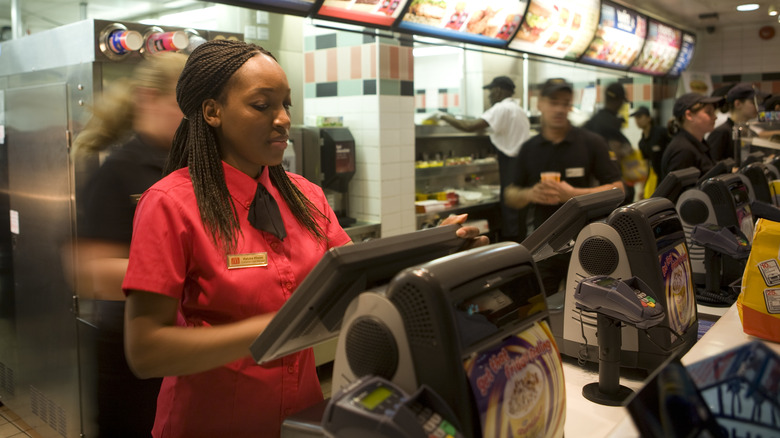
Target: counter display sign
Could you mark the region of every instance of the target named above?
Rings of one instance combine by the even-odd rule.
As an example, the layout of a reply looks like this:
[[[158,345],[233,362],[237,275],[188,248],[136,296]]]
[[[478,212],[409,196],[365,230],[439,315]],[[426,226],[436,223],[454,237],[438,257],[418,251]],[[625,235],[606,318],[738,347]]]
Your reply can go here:
[[[400,14],[408,0],[324,0],[318,11],[316,12],[316,16],[372,25],[389,28]]]
[[[487,3],[481,0],[410,0],[407,12],[403,16],[397,27],[402,30],[470,43],[503,47],[517,30],[527,3],[523,0],[497,0]]]
[[[655,75],[664,75],[672,68],[680,50],[682,35],[681,31],[654,20],[650,19],[648,23],[648,31],[646,41],[643,49],[630,71]]]
[[[577,59],[587,48],[597,28],[599,17],[599,0],[531,0],[520,28],[508,47],[515,50],[543,55],[560,59]]]
[[[679,54],[675,63],[671,70],[669,71],[669,75],[677,77],[685,70],[686,70],[692,59],[694,53],[695,37],[693,34],[684,33],[682,39],[682,43]]]
[[[549,327],[545,321],[540,321],[518,335],[508,337],[499,344],[481,351],[464,362],[472,393],[478,409],[484,437],[557,437],[563,435],[566,405],[563,372],[560,355]]]
[[[601,19],[595,35],[588,48],[583,55],[580,61],[592,64],[625,70],[632,65],[642,50],[647,31],[647,19],[643,16],[634,11],[613,3],[603,2],[601,8]]]

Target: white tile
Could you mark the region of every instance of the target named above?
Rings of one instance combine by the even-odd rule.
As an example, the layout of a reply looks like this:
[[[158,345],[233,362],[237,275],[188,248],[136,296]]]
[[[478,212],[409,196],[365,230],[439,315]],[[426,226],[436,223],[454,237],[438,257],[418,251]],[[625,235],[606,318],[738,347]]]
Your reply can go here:
[[[396,163],[390,163],[386,164],[383,164],[381,168],[382,174],[382,179],[387,179],[396,180],[401,178],[400,172],[400,164]]]
[[[396,146],[390,146],[384,143],[380,148],[380,157],[381,163],[400,163],[400,147]]]
[[[401,180],[381,180],[381,194],[382,198],[391,197],[398,197],[401,192],[400,190]]]
[[[381,209],[381,199],[370,197],[366,198],[365,211],[367,214],[382,214]]]
[[[381,209],[383,216],[390,214],[400,214],[402,206],[401,202],[401,198],[398,196],[387,196],[383,193],[381,205]]]
[[[350,79],[351,63],[351,47],[337,47],[338,71],[338,80],[346,80]]]
[[[327,82],[327,72],[328,66],[326,50],[314,51],[314,64],[315,82]]]
[[[366,147],[380,147],[380,131],[377,129],[362,129],[362,139],[361,146]]]

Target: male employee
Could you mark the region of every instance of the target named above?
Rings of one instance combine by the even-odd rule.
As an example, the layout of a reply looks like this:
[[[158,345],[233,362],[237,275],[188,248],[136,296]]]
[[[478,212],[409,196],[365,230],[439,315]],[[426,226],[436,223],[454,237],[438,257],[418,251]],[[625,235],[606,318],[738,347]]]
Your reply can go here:
[[[518,155],[515,184],[507,188],[505,198],[507,205],[519,208],[530,206],[528,214],[532,215],[534,229],[538,227],[571,197],[617,188],[623,190],[620,171],[616,163],[610,156],[609,148],[603,138],[584,129],[572,126],[567,117],[572,107],[573,95],[573,86],[563,79],[547,79],[542,88],[538,108],[541,114],[541,132],[523,144]],[[558,291],[560,281],[566,277],[570,254],[552,256],[537,263],[548,296]],[[541,172],[560,172],[560,181],[551,180],[541,181]]]
[[[636,124],[642,131],[641,138],[639,142],[639,148],[644,158],[650,162],[650,174],[644,188],[644,198],[649,198],[652,194],[660,181],[656,180],[661,172],[661,159],[664,151],[670,139],[666,126],[658,126],[653,119],[649,109],[645,106],[641,106],[630,115],[635,119]]]
[[[609,85],[605,91],[605,100],[604,107],[600,110],[589,120],[583,125],[584,128],[601,136],[615,155],[619,164],[633,152],[630,142],[620,130],[624,121],[618,114],[623,105],[628,102],[625,90],[622,84],[616,82]],[[634,201],[634,190],[633,185],[636,181],[628,175],[622,175],[626,193],[624,205]]]
[[[490,139],[496,150],[499,168],[502,224],[502,240],[508,240],[519,241],[525,237],[525,214],[516,209],[507,207],[504,201],[504,189],[515,180],[512,175],[514,168],[512,161],[517,155],[521,146],[529,137],[530,124],[527,116],[517,101],[513,97],[515,90],[515,83],[507,76],[498,76],[482,88],[489,90],[489,99],[491,106],[478,119],[464,120],[458,119],[448,114],[443,114],[438,117],[456,128],[468,132],[474,132],[491,128]]]

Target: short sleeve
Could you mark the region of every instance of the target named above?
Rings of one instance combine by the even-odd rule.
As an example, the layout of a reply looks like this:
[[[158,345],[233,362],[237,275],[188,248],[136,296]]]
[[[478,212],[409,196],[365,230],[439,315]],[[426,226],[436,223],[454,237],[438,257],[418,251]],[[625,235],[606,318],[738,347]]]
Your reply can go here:
[[[131,290],[139,290],[163,294],[177,299],[181,299],[187,274],[188,256],[191,252],[192,224],[191,217],[187,215],[181,205],[166,192],[151,188],[142,196],[137,208],[134,223],[134,230],[131,244],[128,268],[123,284],[123,290],[127,293]]]
[[[591,133],[590,138],[593,157],[593,162],[594,176],[600,185],[613,183],[621,180],[621,172],[616,160],[612,159],[609,148],[603,138]]]

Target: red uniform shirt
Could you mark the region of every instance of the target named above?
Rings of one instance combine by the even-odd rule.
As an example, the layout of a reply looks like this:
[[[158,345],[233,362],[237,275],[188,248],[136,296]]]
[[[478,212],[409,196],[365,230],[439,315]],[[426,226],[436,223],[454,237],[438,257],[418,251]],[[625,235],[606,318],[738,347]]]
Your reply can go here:
[[[325,243],[318,242],[295,218],[275,187],[271,183],[266,168],[257,181],[223,162],[227,185],[237,212],[241,230],[235,254],[267,253],[267,266],[229,269],[226,255],[212,241],[201,220],[188,169],[180,169],[155,184],[142,197],[137,207],[129,264],[123,285],[124,291],[139,290],[161,294],[180,300],[178,324],[190,327],[219,325],[278,310],[316,264],[327,249],[347,243],[350,239],[340,226],[321,189],[300,176],[288,174],[299,188],[330,221],[316,217],[329,241]],[[255,364],[250,356],[209,371],[191,375],[165,378],[159,395],[153,437],[258,437],[279,436],[282,419],[323,399],[316,373],[312,351],[308,349],[261,366]],[[247,215],[259,181],[278,203],[288,236],[282,241],[271,234],[257,230],[248,223]]]

